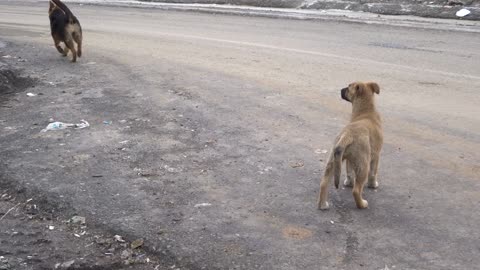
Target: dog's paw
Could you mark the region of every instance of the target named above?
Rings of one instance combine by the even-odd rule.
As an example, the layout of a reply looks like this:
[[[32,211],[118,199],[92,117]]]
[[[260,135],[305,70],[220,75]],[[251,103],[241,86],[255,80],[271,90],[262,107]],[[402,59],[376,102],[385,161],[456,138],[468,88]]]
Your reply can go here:
[[[329,204],[328,202],[320,203],[319,201],[318,205],[318,209],[321,210],[325,210],[329,209]]]
[[[353,187],[353,180],[351,178],[347,177],[346,177],[343,184],[345,185],[343,186],[349,187]]]
[[[368,208],[368,204],[367,200],[362,200],[360,204],[357,204],[357,208],[362,209]]]
[[[378,182],[379,181],[372,181],[374,182],[369,182],[368,184],[368,188],[375,189],[377,189],[379,185]]]

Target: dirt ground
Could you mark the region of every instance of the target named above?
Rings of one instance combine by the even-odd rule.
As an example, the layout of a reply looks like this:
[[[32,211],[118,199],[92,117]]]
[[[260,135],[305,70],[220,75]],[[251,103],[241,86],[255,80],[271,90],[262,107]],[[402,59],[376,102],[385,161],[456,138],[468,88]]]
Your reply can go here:
[[[15,269],[162,269],[155,259],[142,249],[143,239],[126,240],[121,236],[97,229],[84,217],[77,215],[67,203],[62,203],[62,199],[43,194],[35,189],[31,190],[21,185],[16,185],[2,173],[0,177],[0,269],[4,270]],[[27,91],[36,91],[43,88],[47,82],[37,77],[33,78],[24,69],[18,69],[17,64],[25,62],[22,58],[8,54],[18,52],[5,49],[6,45],[2,41],[0,51],[3,57],[0,61],[0,108],[11,108],[9,101],[18,101],[19,96],[26,96]],[[4,132],[18,128],[18,126],[12,128],[4,127]],[[43,92],[36,92],[36,97],[42,98]],[[33,151],[24,151],[25,155]],[[39,126],[35,122],[32,127]],[[14,48],[19,49],[21,45]],[[50,86],[54,84],[48,82]]]
[[[88,223],[73,223],[71,219],[65,219],[64,213],[55,211],[55,205],[49,209],[47,203],[37,204],[38,196],[25,200],[21,190],[8,190],[2,190],[0,202],[0,244],[0,269],[6,270],[13,269],[139,269],[154,269],[155,260],[149,258],[148,254],[141,248],[132,249],[131,243],[108,233],[93,229]]]
[[[55,51],[49,34],[46,2],[0,1],[0,62],[2,78],[16,83],[2,83],[0,110],[0,218],[2,268],[50,268],[75,261],[70,268],[87,269],[156,269],[386,269],[474,269],[479,263],[479,187],[480,111],[479,105],[480,69],[479,36],[471,32],[322,21],[305,21],[167,11],[148,9],[71,5],[84,30],[84,54],[75,65]],[[355,209],[350,188],[330,189],[331,210],[322,212],[316,209],[319,182],[334,137],[348,120],[350,105],[340,99],[339,89],[354,80],[377,80],[382,87],[376,103],[385,120],[385,144],[382,153],[378,190],[364,190],[370,208],[362,211]],[[52,120],[78,124],[85,119],[89,127],[41,132]],[[86,225],[68,223],[75,216],[85,217]],[[143,238],[143,244],[130,255],[131,243]],[[121,235],[125,243],[115,241],[114,235]]]

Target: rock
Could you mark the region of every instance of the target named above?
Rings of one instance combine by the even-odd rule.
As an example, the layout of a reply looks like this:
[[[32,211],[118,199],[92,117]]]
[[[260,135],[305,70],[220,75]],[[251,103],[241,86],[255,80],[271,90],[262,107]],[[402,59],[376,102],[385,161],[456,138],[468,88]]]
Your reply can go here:
[[[0,270],[8,270],[13,269],[11,265],[9,264],[7,259],[3,256],[0,256]]]
[[[129,259],[132,255],[133,254],[132,250],[128,249],[123,251],[122,250],[121,257],[123,260]]]
[[[447,5],[450,6],[463,6],[464,4],[463,2],[454,0],[451,0],[447,2]]]
[[[72,266],[75,262],[75,260],[72,260],[64,262],[58,267],[60,268],[67,269]]]
[[[291,162],[290,165],[292,168],[299,168],[304,166],[304,165],[303,161],[299,161],[295,162]]]
[[[194,208],[205,207],[211,206],[213,204],[207,203],[200,203],[195,205],[194,204]]]
[[[102,238],[97,238],[95,241],[96,243],[100,245],[104,245],[107,244],[107,240]]]
[[[74,216],[68,221],[73,224],[78,224],[82,225],[86,224],[86,218],[82,216]]]
[[[144,240],[142,239],[138,239],[134,241],[131,244],[131,248],[134,249],[141,247],[144,243]]]

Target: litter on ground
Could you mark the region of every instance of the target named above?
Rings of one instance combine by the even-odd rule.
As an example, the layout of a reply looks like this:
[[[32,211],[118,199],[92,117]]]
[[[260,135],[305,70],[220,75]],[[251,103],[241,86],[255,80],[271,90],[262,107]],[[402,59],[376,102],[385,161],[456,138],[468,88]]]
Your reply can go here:
[[[470,10],[463,8],[456,12],[456,16],[459,17],[464,17],[470,14],[471,12]]]
[[[54,122],[49,124],[46,128],[41,131],[42,132],[52,131],[57,130],[61,130],[65,129],[70,128],[80,129],[85,128],[90,126],[88,122],[84,120],[81,120],[81,123],[77,124],[66,123],[60,122]]]

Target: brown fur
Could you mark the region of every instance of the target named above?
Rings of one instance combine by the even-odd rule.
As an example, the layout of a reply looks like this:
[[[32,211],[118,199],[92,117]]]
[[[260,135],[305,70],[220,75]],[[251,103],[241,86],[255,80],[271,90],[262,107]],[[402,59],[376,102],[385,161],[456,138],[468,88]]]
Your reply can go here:
[[[51,33],[56,48],[63,56],[67,56],[70,50],[72,54],[72,62],[76,62],[77,58],[82,56],[82,29],[78,20],[64,3],[59,0],[49,0],[49,10],[48,12],[50,21]],[[64,50],[60,45],[62,41],[65,45]],[[77,43],[77,49],[75,49],[74,43]]]
[[[364,184],[367,183],[370,188],[378,188],[377,175],[380,153],[383,143],[383,135],[381,118],[375,107],[374,94],[380,94],[380,89],[377,83],[371,82],[366,83],[360,82],[356,82],[341,90],[341,94],[342,98],[352,103],[352,113],[350,122],[341,132],[335,140],[335,143],[320,184],[320,188],[318,204],[319,209],[328,209],[329,205],[327,201],[328,193],[328,185],[333,176],[336,188],[338,188],[341,171],[342,160],[346,160],[346,165],[347,177],[344,183],[347,186],[353,186],[353,195],[357,207],[361,209],[368,207],[368,202],[362,198]]]

